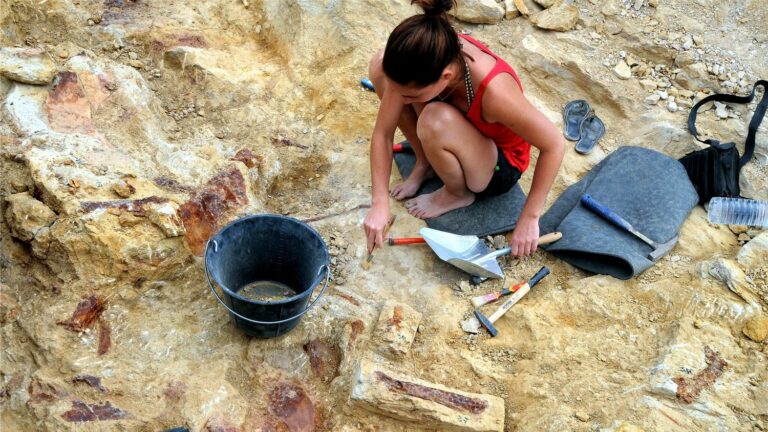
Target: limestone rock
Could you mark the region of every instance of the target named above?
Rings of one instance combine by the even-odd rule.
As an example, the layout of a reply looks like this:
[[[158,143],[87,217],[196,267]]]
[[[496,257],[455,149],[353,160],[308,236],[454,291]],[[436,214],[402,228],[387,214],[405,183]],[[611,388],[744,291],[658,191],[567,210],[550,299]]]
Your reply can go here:
[[[417,422],[423,425],[429,424],[439,430],[491,432],[504,430],[504,400],[496,396],[465,392],[411,377],[385,369],[371,360],[363,359],[356,370],[354,386],[351,392],[350,399],[354,405],[400,420]]]
[[[746,322],[744,327],[742,331],[745,335],[751,339],[756,342],[763,342],[768,336],[768,316],[763,315],[759,315],[751,318]]]
[[[650,95],[644,99],[644,104],[649,106],[653,106],[657,104],[660,100],[660,96],[657,94],[654,94]]]
[[[711,85],[708,81],[706,67],[703,63],[694,63],[683,68],[683,71],[677,74],[674,79],[674,82],[685,89],[691,91],[698,91]]]
[[[579,421],[584,422],[588,422],[590,419],[590,415],[582,411],[577,411],[574,415]]]
[[[695,57],[693,53],[689,51],[684,51],[677,54],[675,58],[675,64],[681,68],[689,66],[695,63]]]
[[[405,304],[398,303],[390,300],[386,302],[382,308],[376,328],[376,335],[384,342],[386,349],[385,353],[397,355],[404,355],[409,351],[422,317],[422,314]]]
[[[545,8],[548,8],[554,5],[555,4],[557,0],[534,0],[535,2]]]
[[[524,0],[513,0],[514,5],[519,12],[523,15],[526,16],[530,15],[530,11],[526,4],[525,4]]]
[[[496,24],[504,17],[505,13],[504,9],[494,0],[463,0],[458,3],[458,7],[452,12],[456,18],[462,21],[478,24]]]
[[[616,432],[645,432],[643,429],[631,423],[626,422],[622,422],[619,426],[615,431]]]
[[[764,267],[768,265],[768,232],[763,232],[748,242],[741,248],[736,257],[737,262],[743,266],[746,269],[758,268],[760,266]]]
[[[624,80],[632,78],[632,73],[630,67],[623,59],[618,61],[618,62],[613,70],[614,75]]]
[[[6,212],[6,220],[11,230],[11,234],[18,239],[25,241],[31,241],[42,228],[50,226],[57,219],[57,215],[48,207],[43,203],[33,198],[26,192],[11,195],[6,198],[8,206]]]
[[[545,10],[532,15],[530,19],[537,27],[544,29],[564,32],[571,30],[575,27],[579,19],[579,9],[575,6],[571,4],[567,4],[562,0],[557,0],[557,2],[549,8]]]
[[[146,215],[149,220],[159,228],[168,238],[180,236],[185,234],[185,230],[179,214],[179,205],[170,201],[155,203],[148,203],[146,210]]]
[[[27,84],[40,85],[45,85],[50,84],[57,71],[54,63],[46,53],[42,49],[34,48],[0,48],[0,74],[11,80]]]
[[[514,0],[503,0],[504,10],[505,8],[505,12],[504,19],[513,19],[521,15],[521,13],[515,5]]]
[[[755,296],[748,284],[744,273],[735,261],[719,258],[717,260],[707,263],[703,263],[707,270],[708,274],[725,283],[729,290],[735,293],[749,304],[757,302]]]
[[[753,409],[754,405],[752,392],[744,388],[744,383],[741,379],[732,377],[732,363],[741,357],[741,349],[738,345],[738,340],[731,336],[730,331],[715,325],[707,325],[700,329],[695,328],[691,319],[686,318],[676,323],[671,329],[671,332],[664,340],[659,363],[649,369],[650,392],[655,395],[673,400],[686,415],[704,415],[708,418],[720,418],[725,422],[730,422],[734,419],[729,406],[742,406],[748,409]]]
[[[154,280],[162,280],[176,276],[183,271],[191,253],[183,237],[174,237],[169,217],[163,222],[164,204],[168,201],[157,197],[141,200],[91,203],[83,208],[85,213],[82,217],[59,218],[48,230],[42,230],[33,243],[33,248],[53,271],[66,279],[79,278],[96,282],[124,276]],[[153,217],[157,222],[153,223],[148,214],[159,213]]]
[[[603,15],[608,17],[618,15],[623,8],[621,4],[620,0],[606,0],[601,8],[601,12]]]
[[[116,182],[112,187],[113,191],[121,198],[129,198],[136,191],[134,186],[123,180]]]
[[[479,333],[481,325],[479,321],[476,317],[473,316],[461,321],[461,327],[464,332],[468,333],[475,334]]]

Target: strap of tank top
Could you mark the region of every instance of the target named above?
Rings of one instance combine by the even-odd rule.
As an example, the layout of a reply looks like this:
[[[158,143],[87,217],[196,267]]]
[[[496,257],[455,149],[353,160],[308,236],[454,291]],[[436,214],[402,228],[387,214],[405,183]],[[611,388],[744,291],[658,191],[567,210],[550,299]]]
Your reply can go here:
[[[466,40],[474,45],[480,49],[484,52],[492,56],[498,60],[499,60],[499,57],[483,44],[470,36],[463,34],[459,34],[459,37]]]

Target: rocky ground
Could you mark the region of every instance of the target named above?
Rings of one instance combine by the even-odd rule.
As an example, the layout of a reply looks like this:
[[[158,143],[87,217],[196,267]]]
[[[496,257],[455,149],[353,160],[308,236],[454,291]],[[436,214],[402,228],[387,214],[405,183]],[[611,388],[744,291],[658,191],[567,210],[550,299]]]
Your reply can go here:
[[[376,96],[359,86],[371,55],[382,47],[391,28],[415,11],[405,1],[231,0],[192,1],[114,0],[0,0],[0,194],[0,323],[2,334],[0,413],[3,430],[161,430],[181,425],[195,431],[456,430],[748,431],[768,429],[767,353],[768,233],[754,228],[708,224],[704,208],[696,207],[684,225],[676,248],[654,267],[628,282],[588,274],[539,251],[531,258],[501,260],[508,282],[524,279],[546,264],[553,273],[498,322],[499,337],[464,333],[460,323],[471,315],[470,297],[501,288],[501,281],[469,286],[463,274],[441,262],[424,246],[380,249],[370,270],[359,267],[366,254],[361,225],[369,199],[368,144],[377,106]],[[584,158],[569,148],[549,202],[609,153],[622,145],[638,145],[678,157],[698,147],[684,127],[690,105],[712,91],[746,94],[755,80],[768,77],[768,11],[761,0],[664,0],[488,1],[461,1],[455,26],[486,43],[519,71],[528,98],[560,126],[560,108],[570,99],[588,99],[609,129],[596,150]],[[328,293],[289,335],[267,341],[241,335],[206,286],[201,255],[206,239],[238,215],[265,212],[309,220],[330,245],[333,278]],[[702,135],[743,142],[753,105],[713,106],[699,116]],[[768,126],[762,125],[754,160],[742,171],[742,194],[768,200]],[[413,236],[422,225],[394,202],[394,236]],[[530,171],[520,181],[527,191]]]

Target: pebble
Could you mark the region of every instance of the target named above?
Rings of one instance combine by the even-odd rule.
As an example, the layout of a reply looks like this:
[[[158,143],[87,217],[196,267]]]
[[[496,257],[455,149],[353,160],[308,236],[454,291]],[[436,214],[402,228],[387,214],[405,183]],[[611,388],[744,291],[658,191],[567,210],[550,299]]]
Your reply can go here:
[[[688,50],[693,47],[694,42],[691,36],[689,35],[687,35],[683,44],[682,47],[684,50]]]
[[[714,103],[715,107],[715,112],[718,118],[725,119],[729,117],[727,109],[727,105],[724,104],[720,102],[715,101]]]
[[[653,93],[655,94],[650,95],[644,99],[644,103],[649,106],[651,106],[655,105],[659,102],[660,98],[659,94]]]
[[[658,86],[656,82],[652,80],[644,79],[646,80],[641,80],[640,83],[646,91],[655,91]]]
[[[632,77],[632,73],[630,68],[628,64],[624,60],[620,60],[616,65],[613,70],[613,72],[618,78],[626,80]]]
[[[768,316],[759,315],[749,319],[746,323],[743,329],[743,333],[752,340],[756,342],[761,342],[768,337]]]
[[[581,411],[577,411],[575,414],[575,416],[579,421],[583,422],[587,422],[591,419],[590,418],[589,414],[586,413]]]
[[[455,290],[462,292],[465,292],[470,291],[471,288],[469,282],[466,280],[462,279],[462,280],[457,281],[455,285]]]
[[[661,100],[667,100],[669,96],[667,92],[665,91],[660,91],[658,92],[657,92]]]
[[[678,109],[678,106],[675,101],[670,101],[667,106],[668,111],[675,113]]]
[[[703,322],[700,320],[695,320],[693,324],[695,328],[700,329],[703,327]]]

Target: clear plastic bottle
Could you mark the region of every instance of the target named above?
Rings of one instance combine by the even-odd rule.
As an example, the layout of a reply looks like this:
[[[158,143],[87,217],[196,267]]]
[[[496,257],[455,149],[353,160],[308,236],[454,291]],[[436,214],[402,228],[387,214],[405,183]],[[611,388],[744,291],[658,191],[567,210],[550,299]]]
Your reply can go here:
[[[715,197],[710,200],[708,212],[708,220],[713,223],[723,224],[752,226],[764,228],[768,228],[768,201],[763,201],[737,198]]]

